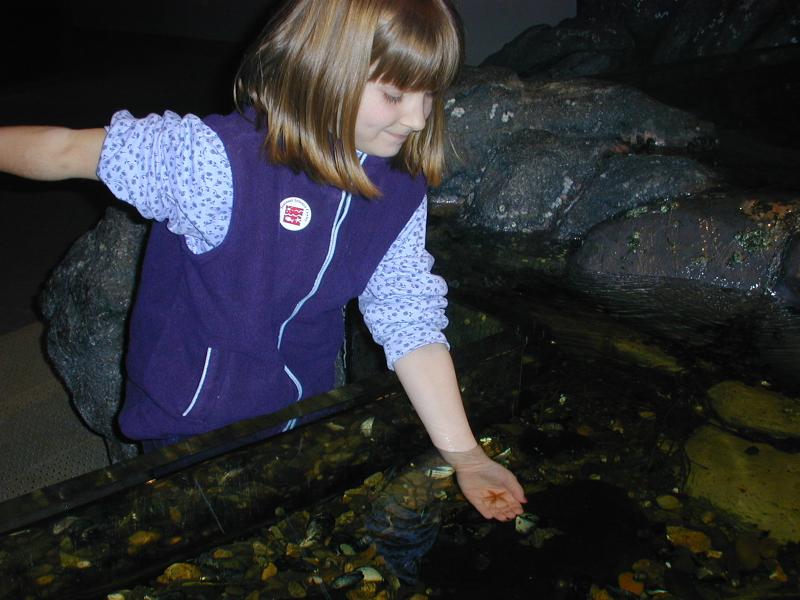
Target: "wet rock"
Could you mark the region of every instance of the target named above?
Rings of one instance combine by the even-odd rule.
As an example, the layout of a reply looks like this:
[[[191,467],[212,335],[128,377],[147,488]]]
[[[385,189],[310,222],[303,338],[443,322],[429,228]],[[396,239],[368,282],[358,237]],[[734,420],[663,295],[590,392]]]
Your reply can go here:
[[[774,288],[777,279],[773,264],[780,264],[781,256],[791,239],[791,231],[781,227],[770,227],[749,217],[741,208],[749,199],[739,191],[722,192],[716,191],[664,205],[654,205],[605,222],[591,231],[573,258],[573,267],[594,273],[686,279],[749,292]]]
[[[634,573],[630,572],[622,572],[618,578],[618,586],[627,593],[639,598],[644,592],[645,587],[644,584],[636,579]]]
[[[202,571],[195,565],[188,563],[175,563],[166,568],[166,569],[162,575],[157,578],[158,583],[168,584],[175,581],[188,580],[199,580],[202,575]]]
[[[648,333],[689,346],[698,352],[730,362],[732,353],[742,352],[735,360],[757,365],[768,377],[793,386],[798,382],[796,366],[800,360],[800,289],[796,284],[798,236],[795,215],[797,211],[793,195],[775,191],[750,192],[729,188],[722,188],[681,199],[635,208],[597,225],[586,234],[581,244],[568,258],[567,275],[572,288],[589,291],[594,298],[618,314],[624,314],[631,324]]]
[[[594,161],[602,149],[592,142],[559,137],[542,130],[524,130],[516,133],[494,152],[485,168],[485,173],[467,199],[461,218],[468,224],[498,231],[526,233],[551,230],[564,208],[574,201],[579,182],[590,175]]]
[[[607,157],[630,150],[625,144],[661,149],[685,147],[715,136],[711,125],[683,112],[658,103],[633,88],[598,81],[575,80],[546,83],[525,82],[506,71],[495,69],[469,69],[459,83],[448,92],[448,169],[442,187],[431,192],[432,214],[441,206],[449,216],[454,212],[468,224],[498,231],[553,231],[566,213],[575,214],[564,222],[564,236],[575,235],[619,211],[654,198],[670,197],[709,187],[712,174],[688,159],[648,157],[612,160]],[[648,168],[657,174],[644,190],[623,200],[615,195],[610,204],[608,196],[628,180],[640,181]],[[593,194],[580,193],[595,181]]]
[[[662,32],[681,8],[684,0],[649,0],[645,2],[638,0],[577,0],[577,15],[580,20],[591,23],[613,23],[622,25],[628,30],[639,46],[647,48],[655,44]]]
[[[536,25],[526,30],[484,61],[482,66],[500,66],[514,69],[521,77],[544,76],[548,78],[569,78],[614,71],[628,66],[634,53],[634,42],[624,27],[617,27],[612,24],[583,22],[572,19],[562,22],[557,28],[546,25]]]
[[[776,438],[800,438],[800,401],[762,387],[753,387],[737,381],[727,381],[714,385],[708,392],[711,403],[718,416],[728,425],[735,428],[744,428],[760,432]]]
[[[681,373],[685,369],[679,365],[677,359],[662,350],[656,346],[649,345],[639,340],[622,338],[613,340],[612,344],[613,348],[625,359],[640,366],[672,373]]]
[[[798,31],[800,28],[800,4],[796,3],[782,3],[779,10],[776,11],[771,20],[748,44],[748,48],[767,48],[783,46],[788,43],[797,44],[800,40],[798,36]]]
[[[48,321],[47,352],[57,371],[67,386],[76,410],[90,429],[104,437],[112,463],[136,455],[136,446],[120,436],[115,424],[115,418],[121,404],[122,377],[122,359],[127,319],[137,275],[137,266],[146,229],[145,225],[132,219],[126,211],[111,207],[107,209],[104,219],[92,230],[77,241],[50,277],[40,298],[41,310]]]
[[[767,444],[755,443],[738,437],[711,426],[703,426],[686,442],[685,449],[691,466],[686,486],[686,493],[693,497],[706,499],[719,509],[737,518],[744,524],[755,525],[759,529],[768,533],[770,538],[780,543],[800,542],[800,462],[797,455],[779,451]]]
[[[592,178],[584,184],[584,188],[574,203],[566,208],[558,227],[558,237],[582,237],[594,225],[626,211],[651,204],[664,203],[708,189],[714,184],[716,178],[714,173],[691,158],[678,156],[620,154],[613,154],[600,162]]]
[[[660,508],[669,511],[678,511],[682,508],[682,504],[680,500],[674,496],[670,495],[661,495],[656,498],[656,502]]]
[[[785,301],[795,306],[800,306],[800,236],[796,236],[789,244],[785,255],[782,267],[782,271],[776,286],[776,293]]]
[[[773,20],[784,11],[780,0],[764,0],[757,2],[746,0],[711,0],[706,2],[685,2],[671,20],[667,28],[663,31],[659,44],[654,53],[653,60],[657,63],[673,62],[698,57],[731,53],[742,49],[759,36],[760,32],[770,25]]]
[[[694,554],[706,553],[712,549],[711,539],[704,532],[691,529],[681,526],[674,525],[672,526],[667,526],[666,531],[667,538],[673,545],[685,548]]]
[[[658,65],[689,61],[697,58],[730,54],[744,50],[780,47],[798,43],[797,31],[800,24],[800,5],[779,0],[756,2],[749,0],[712,0],[708,2],[686,2],[682,0],[656,0],[645,2],[638,0],[578,1],[577,18],[564,20],[556,26],[536,25],[523,32],[486,60],[483,64],[509,67],[525,78],[566,78],[607,74],[644,68],[648,64]]]

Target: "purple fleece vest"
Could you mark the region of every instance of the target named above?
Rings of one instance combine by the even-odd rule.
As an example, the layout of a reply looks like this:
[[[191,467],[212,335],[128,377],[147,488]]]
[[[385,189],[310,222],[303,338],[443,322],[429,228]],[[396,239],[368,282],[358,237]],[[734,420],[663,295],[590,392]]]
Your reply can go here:
[[[152,439],[205,432],[243,419],[276,411],[302,398],[332,389],[334,379],[334,361],[343,340],[342,306],[364,290],[374,270],[421,201],[427,188],[423,177],[413,177],[392,168],[388,159],[367,157],[363,168],[383,193],[378,201],[348,195],[333,187],[316,183],[303,174],[265,161],[262,146],[265,133],[239,114],[206,117],[205,121],[221,138],[230,160],[234,185],[234,203],[228,235],[217,248],[197,256],[189,251],[182,237],[170,233],[163,223],[154,223],[147,245],[139,288],[130,326],[126,398],[119,420],[122,431],[132,439]]]

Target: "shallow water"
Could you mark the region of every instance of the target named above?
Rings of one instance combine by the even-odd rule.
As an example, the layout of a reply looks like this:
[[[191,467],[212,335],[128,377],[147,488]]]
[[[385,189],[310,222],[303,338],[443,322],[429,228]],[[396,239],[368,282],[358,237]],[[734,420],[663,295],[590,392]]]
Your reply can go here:
[[[745,565],[740,540],[764,538],[763,534],[683,492],[689,465],[682,444],[698,426],[712,419],[706,393],[711,384],[729,377],[731,368],[699,360],[690,352],[676,358],[646,338],[600,314],[592,323],[583,320],[586,354],[574,353],[579,332],[573,327],[562,343],[543,329],[530,328],[517,414],[486,426],[480,433],[486,450],[517,473],[529,499],[522,523],[485,522],[463,499],[439,459],[429,451],[369,475],[349,489],[293,511],[278,509],[275,523],[192,556],[176,557],[175,562],[195,567],[184,580],[167,571],[132,581],[113,598],[348,598],[465,598],[620,599],[640,596],[667,599],[800,599],[800,553],[795,545],[781,546]],[[667,532],[677,527],[709,540],[710,548],[700,551],[670,540]],[[237,472],[226,473],[223,492],[235,495]],[[518,316],[526,302],[518,300],[506,313]],[[532,318],[547,312],[540,304],[530,305]],[[574,305],[574,313],[584,318],[591,307]],[[295,472],[296,481],[308,480],[308,473]],[[784,450],[799,450],[787,441]]]

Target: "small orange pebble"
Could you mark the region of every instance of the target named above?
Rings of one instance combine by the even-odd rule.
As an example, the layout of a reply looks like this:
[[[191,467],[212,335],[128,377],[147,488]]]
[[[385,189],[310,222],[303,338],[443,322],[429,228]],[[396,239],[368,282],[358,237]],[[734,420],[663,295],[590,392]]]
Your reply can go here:
[[[663,563],[654,561],[647,559],[640,559],[633,564],[632,567],[633,571],[642,579],[649,581],[655,581],[663,577],[666,568]]]
[[[579,435],[585,437],[590,437],[594,432],[592,427],[588,425],[582,424],[577,427],[576,432]]]
[[[47,574],[36,578],[35,583],[40,586],[47,586],[53,583],[55,576],[51,574]]]
[[[618,586],[625,591],[637,597],[644,593],[644,584],[636,579],[632,572],[622,572],[618,578]]]
[[[265,582],[276,575],[278,573],[278,569],[276,565],[271,561],[262,571],[261,576],[261,581]]]
[[[676,546],[686,547],[694,554],[711,551],[711,540],[705,533],[678,526],[667,526],[667,539]]]
[[[157,541],[161,538],[161,534],[155,531],[139,530],[129,536],[128,541],[130,546],[138,547],[153,543]]]

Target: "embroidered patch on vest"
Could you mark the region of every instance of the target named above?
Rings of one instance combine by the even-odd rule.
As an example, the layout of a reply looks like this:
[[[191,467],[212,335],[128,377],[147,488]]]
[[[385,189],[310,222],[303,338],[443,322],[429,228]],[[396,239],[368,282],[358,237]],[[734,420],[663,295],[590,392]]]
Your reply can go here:
[[[311,219],[311,209],[307,202],[300,198],[296,197],[288,197],[281,201],[280,206],[280,214],[279,221],[282,227],[290,231],[298,231],[304,229],[309,223]]]

